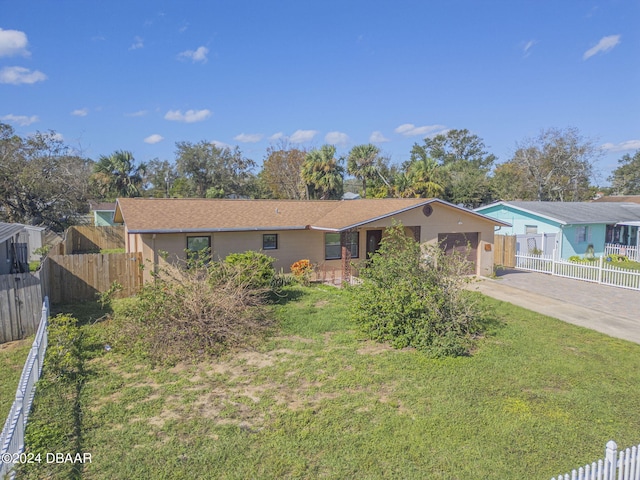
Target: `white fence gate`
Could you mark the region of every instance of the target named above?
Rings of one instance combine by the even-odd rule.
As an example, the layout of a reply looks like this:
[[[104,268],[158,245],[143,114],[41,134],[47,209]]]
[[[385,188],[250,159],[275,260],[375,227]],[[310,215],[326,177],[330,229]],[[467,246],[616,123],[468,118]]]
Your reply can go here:
[[[553,477],[551,480],[640,480],[640,445],[631,447],[617,453],[617,444],[612,440],[607,443],[605,450],[605,458],[597,461],[566,474]]]
[[[35,339],[22,372],[15,399],[0,435],[0,479],[4,478],[8,473],[12,479],[16,473],[11,471],[15,463],[12,459],[19,459],[24,450],[24,435],[28,417],[35,393],[35,385],[41,374],[48,342],[48,329],[49,307],[48,297],[45,297],[42,309],[41,319]]]
[[[516,255],[516,268],[544,273],[617,287],[635,290],[640,290],[640,271],[628,270],[613,266],[606,262],[604,256],[588,263],[578,263],[555,258],[555,252],[552,256],[536,255]]]

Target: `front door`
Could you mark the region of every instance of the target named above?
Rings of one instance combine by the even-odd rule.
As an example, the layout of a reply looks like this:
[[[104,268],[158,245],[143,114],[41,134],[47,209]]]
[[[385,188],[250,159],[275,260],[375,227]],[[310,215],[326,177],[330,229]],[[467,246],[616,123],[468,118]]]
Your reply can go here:
[[[366,230],[366,258],[369,258],[379,249],[382,238],[382,230]]]

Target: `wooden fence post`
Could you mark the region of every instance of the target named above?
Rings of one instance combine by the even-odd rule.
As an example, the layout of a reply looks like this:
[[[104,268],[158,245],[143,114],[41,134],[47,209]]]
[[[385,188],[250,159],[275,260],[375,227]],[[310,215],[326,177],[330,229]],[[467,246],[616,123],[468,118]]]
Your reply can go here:
[[[604,255],[602,255],[599,259],[599,263],[598,278],[597,282],[600,284],[602,283],[603,272],[604,264]]]

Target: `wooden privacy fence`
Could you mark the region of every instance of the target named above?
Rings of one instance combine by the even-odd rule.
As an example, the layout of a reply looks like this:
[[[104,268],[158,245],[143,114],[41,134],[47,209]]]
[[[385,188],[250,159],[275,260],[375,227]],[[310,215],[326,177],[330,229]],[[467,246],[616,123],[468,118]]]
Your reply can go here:
[[[63,254],[98,253],[103,249],[112,249],[125,248],[124,231],[124,226],[104,226],[100,227],[92,226],[71,226],[65,233],[65,237],[62,243],[64,251],[58,253]]]
[[[21,339],[36,332],[40,318],[40,314],[43,296],[39,279],[34,275],[27,273],[22,274],[0,275],[0,344]]]
[[[48,284],[45,289],[52,303],[70,303],[83,301],[96,300],[98,294],[107,291],[115,281],[122,286],[122,290],[114,296],[119,297],[135,296],[142,284],[142,272],[141,268],[142,260],[140,253],[119,253],[114,254],[53,255],[48,256],[42,273],[45,278],[41,279]]]
[[[516,236],[510,235],[494,235],[494,265],[501,265],[505,267],[516,267],[516,251],[517,247]]]

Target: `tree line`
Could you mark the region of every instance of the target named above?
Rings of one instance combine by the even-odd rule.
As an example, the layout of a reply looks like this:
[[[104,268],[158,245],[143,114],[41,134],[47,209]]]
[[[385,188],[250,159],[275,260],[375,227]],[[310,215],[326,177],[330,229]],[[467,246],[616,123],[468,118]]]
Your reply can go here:
[[[537,136],[517,142],[515,152],[509,160],[498,164],[496,156],[489,152],[481,138],[465,129],[451,130],[414,144],[407,161],[396,165],[373,144],[355,145],[344,158],[337,156],[335,146],[327,145],[308,150],[281,140],[267,149],[260,169],[255,161],[244,156],[239,148],[220,147],[208,141],[192,142],[177,142],[174,161],[155,159],[139,163],[130,152],[118,150],[92,161],[63,143],[54,132],[40,133],[24,138],[16,135],[11,126],[0,123],[0,220],[49,226],[58,231],[73,223],[79,214],[86,212],[88,199],[110,201],[120,197],[169,197],[303,199],[340,199],[345,191],[359,193],[363,198],[414,197],[436,197],[471,208],[499,200],[582,201],[591,199],[599,188],[594,186],[595,164],[602,152],[591,139],[583,137],[576,128],[542,130]],[[611,187],[603,190],[611,194],[640,194],[640,149],[632,155],[624,155],[610,177]]]

